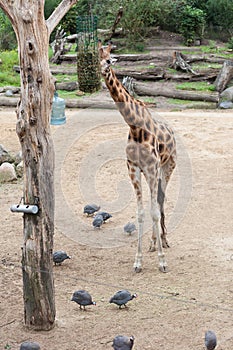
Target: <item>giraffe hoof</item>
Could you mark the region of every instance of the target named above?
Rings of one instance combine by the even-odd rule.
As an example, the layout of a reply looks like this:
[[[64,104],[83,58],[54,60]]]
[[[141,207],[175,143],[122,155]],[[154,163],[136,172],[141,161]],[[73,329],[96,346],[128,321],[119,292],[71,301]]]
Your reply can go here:
[[[138,266],[134,267],[134,272],[139,273],[143,270],[142,269],[141,267],[136,267]]]
[[[151,244],[148,251],[151,252],[155,252],[156,250],[155,246]]]
[[[170,247],[167,241],[162,243],[163,248],[170,248]]]
[[[167,273],[168,271],[168,270],[167,266],[161,265],[163,266],[159,266],[159,270],[164,273]]]
[[[168,242],[166,238],[164,237],[162,237],[162,244],[163,248],[169,248],[170,247]]]

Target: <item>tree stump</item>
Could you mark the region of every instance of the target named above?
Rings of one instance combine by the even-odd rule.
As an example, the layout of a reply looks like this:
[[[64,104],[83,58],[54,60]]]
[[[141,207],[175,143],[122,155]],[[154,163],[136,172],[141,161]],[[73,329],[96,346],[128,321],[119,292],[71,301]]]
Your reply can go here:
[[[195,75],[199,74],[193,70],[191,66],[187,63],[184,57],[180,52],[176,51],[174,51],[173,55],[172,68],[176,69],[176,70],[180,69],[186,72],[190,72]]]
[[[223,65],[214,83],[215,86],[217,91],[221,93],[226,87],[227,85],[233,77],[233,61],[227,60],[223,63]]]

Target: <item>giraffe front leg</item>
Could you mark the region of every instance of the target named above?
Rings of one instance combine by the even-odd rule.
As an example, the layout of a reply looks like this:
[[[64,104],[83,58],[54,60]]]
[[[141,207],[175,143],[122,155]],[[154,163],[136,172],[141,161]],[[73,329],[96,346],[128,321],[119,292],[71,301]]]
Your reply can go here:
[[[135,258],[134,266],[133,267],[135,272],[141,272],[142,268],[142,237],[143,233],[144,215],[144,211],[142,207],[142,205],[138,210],[138,243],[137,252]]]
[[[138,167],[128,160],[127,164],[128,166],[129,175],[134,188],[137,200],[138,216],[138,241],[137,250],[133,267],[135,272],[141,272],[142,268],[142,240],[143,232],[144,216],[144,212],[142,200],[142,196],[141,177],[141,171]]]
[[[159,266],[159,270],[162,272],[166,272],[168,271],[167,264],[165,258],[165,256],[163,252],[163,248],[161,235],[160,226],[160,212],[158,208],[157,200],[153,199],[152,198],[151,209],[151,215],[153,223],[153,233],[152,237],[155,236],[158,244],[158,254]]]

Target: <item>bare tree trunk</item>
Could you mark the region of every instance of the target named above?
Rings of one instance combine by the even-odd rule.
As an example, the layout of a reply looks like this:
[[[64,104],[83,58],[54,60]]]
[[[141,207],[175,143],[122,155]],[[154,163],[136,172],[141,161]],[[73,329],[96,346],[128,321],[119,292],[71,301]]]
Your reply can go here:
[[[54,327],[55,311],[54,288],[52,261],[54,224],[54,151],[50,128],[50,117],[54,87],[53,79],[49,69],[48,51],[50,34],[53,29],[75,1],[69,0],[63,0],[46,23],[44,16],[44,0],[28,0],[23,2],[19,0],[12,1],[0,0],[0,6],[6,13],[11,21],[17,37],[20,65],[21,91],[21,97],[17,107],[17,122],[16,129],[21,145],[24,164],[24,191],[23,195],[25,204],[37,204],[39,208],[38,214],[24,214],[23,218],[24,226],[24,241],[22,251],[23,290],[25,323],[29,328],[37,330],[48,330]]]

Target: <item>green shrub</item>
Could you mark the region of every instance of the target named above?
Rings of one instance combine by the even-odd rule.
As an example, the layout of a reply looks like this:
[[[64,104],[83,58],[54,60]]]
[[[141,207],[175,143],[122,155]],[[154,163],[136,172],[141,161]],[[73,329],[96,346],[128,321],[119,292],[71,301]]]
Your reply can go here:
[[[17,52],[12,50],[13,51],[10,51],[0,52],[0,58],[2,62],[0,70],[0,86],[5,86],[9,85],[16,86],[20,86],[20,75],[13,70],[13,66],[19,64],[18,54]]]
[[[233,50],[233,38],[232,36],[229,40],[227,45],[228,49],[229,49]]]
[[[182,8],[180,14],[179,12],[179,17],[180,17],[178,29],[179,31],[183,36],[187,45],[190,45],[194,43],[195,39],[199,39],[203,37],[205,22],[205,13],[200,9],[194,8],[188,5],[186,5],[186,6]]]
[[[3,51],[8,50],[12,50],[16,48],[17,46],[17,42],[15,34],[12,26],[10,21],[4,12],[3,12],[0,7],[0,51],[3,50]]]

